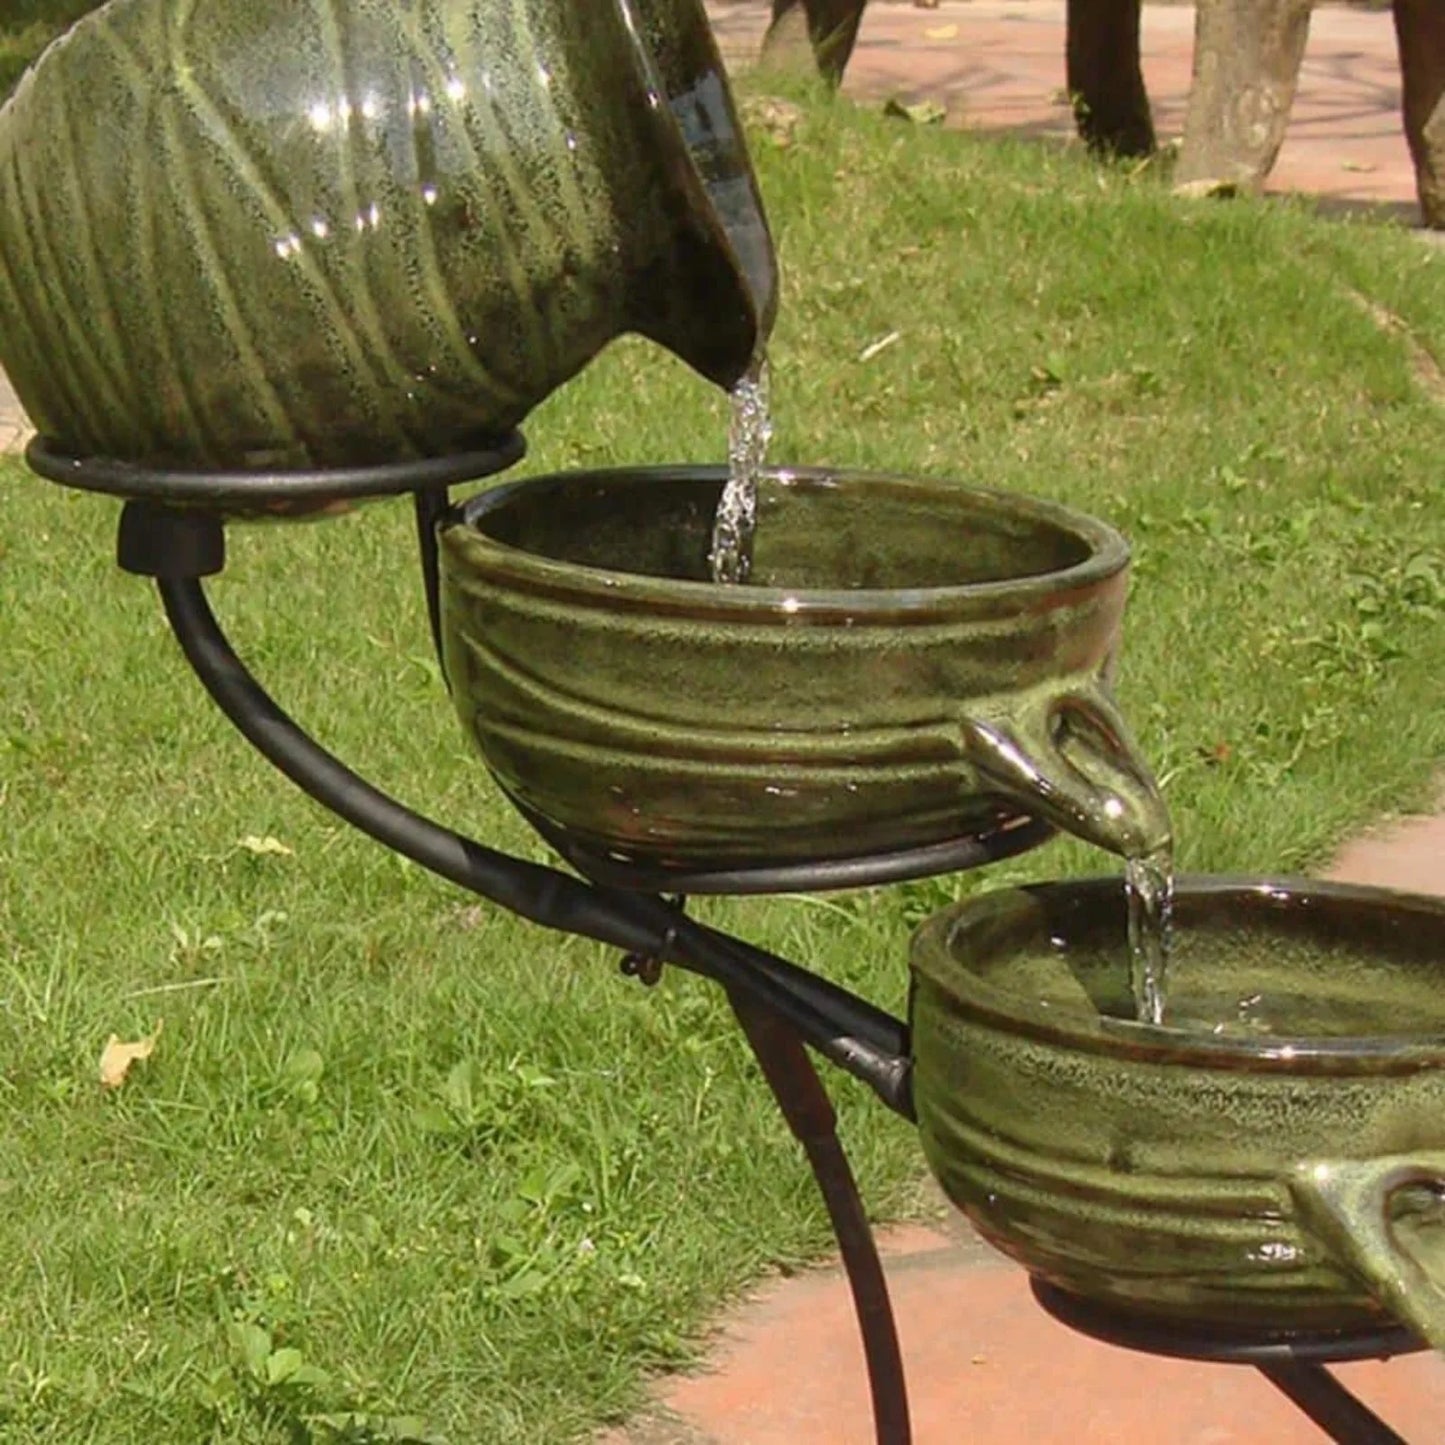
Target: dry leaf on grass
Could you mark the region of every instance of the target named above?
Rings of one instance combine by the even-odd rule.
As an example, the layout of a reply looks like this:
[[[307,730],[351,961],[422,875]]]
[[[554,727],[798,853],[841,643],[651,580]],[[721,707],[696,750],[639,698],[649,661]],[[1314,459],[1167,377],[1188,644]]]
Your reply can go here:
[[[115,1033],[109,1037],[102,1053],[99,1064],[100,1081],[103,1088],[110,1090],[118,1089],[125,1083],[129,1070],[135,1062],[149,1058],[153,1052],[162,1028],[163,1021],[158,1020],[151,1035],[134,1042],[122,1042]]]
[[[865,363],[871,360],[901,340],[901,332],[895,330],[864,348],[859,355],[859,361]]]
[[[947,117],[947,109],[934,101],[924,101],[914,104],[907,103],[895,97],[887,100],[883,107],[883,113],[886,117],[903,120],[919,125],[935,125],[943,123]]]
[[[1237,182],[1223,178],[1202,178],[1180,183],[1172,187],[1172,194],[1176,197],[1189,200],[1208,199],[1227,199],[1235,197],[1239,194],[1239,186]]]

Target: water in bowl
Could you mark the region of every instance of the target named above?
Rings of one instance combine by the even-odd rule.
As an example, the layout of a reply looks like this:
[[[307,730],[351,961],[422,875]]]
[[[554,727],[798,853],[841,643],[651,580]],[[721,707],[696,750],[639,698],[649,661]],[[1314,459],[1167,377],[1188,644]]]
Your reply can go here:
[[[1168,1028],[1193,1037],[1233,1040],[1445,1039],[1445,991],[1438,987],[1439,963],[1408,937],[1327,937],[1326,930],[1293,936],[1262,918],[1253,923],[1197,925],[1175,929],[1171,948]],[[1107,1027],[1139,1023],[1132,960],[1102,926],[1083,937],[1054,936],[1046,948],[1025,948],[1009,958],[997,976],[1000,985],[1040,1004],[1049,1014],[1098,1018]]]

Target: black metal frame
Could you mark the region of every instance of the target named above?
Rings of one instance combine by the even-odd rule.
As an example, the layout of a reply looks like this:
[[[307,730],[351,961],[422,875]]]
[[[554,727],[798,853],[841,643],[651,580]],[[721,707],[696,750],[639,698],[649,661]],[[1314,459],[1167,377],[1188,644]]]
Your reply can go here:
[[[500,853],[417,814],[369,784],[308,736],[268,695],[232,649],[209,606],[201,580],[225,567],[224,510],[257,513],[256,497],[267,490],[284,505],[312,505],[343,497],[407,491],[413,493],[429,625],[441,654],[437,529],[448,511],[450,484],[483,479],[514,464],[525,448],[516,434],[472,456],[366,473],[318,473],[289,478],[164,473],[60,455],[42,440],[32,444],[27,459],[40,474],[74,486],[129,495],[121,517],[117,557],[123,569],[156,581],[170,625],[190,666],[214,701],[251,745],[318,803],[379,842],[483,898],[548,928],[594,939],[623,951],[622,971],[651,983],[669,962],[722,985],[775,1099],[808,1159],[838,1240],[865,1351],[878,1445],[910,1445],[911,1431],[904,1369],[882,1262],[810,1048],[869,1086],[891,1110],[913,1121],[908,1025],[802,967],[687,917],[679,892],[809,891],[890,881],[975,867],[1031,849],[1053,834],[1046,823],[1003,819],[996,831],[890,857],[682,874],[599,859],[540,818],[532,824],[583,877]],[[1340,1445],[1402,1445],[1403,1441],[1329,1374],[1325,1363],[1422,1348],[1406,1330],[1388,1330],[1348,1336],[1269,1336],[1182,1329],[1124,1315],[1034,1281],[1034,1292],[1045,1309],[1076,1330],[1127,1348],[1187,1358],[1254,1364]]]
[[[828,891],[876,886],[974,869],[1021,854],[1051,839],[1057,830],[1049,823],[1025,817],[1002,817],[997,827],[980,833],[934,845],[887,853],[808,862],[697,870],[674,869],[618,859],[586,846],[512,797],[512,804],[565,861],[595,882],[621,888],[696,896],[722,894],[734,896]]]
[[[254,516],[276,515],[352,500],[423,492],[484,478],[513,466],[525,454],[525,439],[515,431],[501,438],[479,438],[470,450],[452,455],[383,465],[311,470],[266,470],[238,472],[161,468],[101,457],[70,454],[44,436],[35,437],[26,448],[26,464],[40,476],[73,488],[176,508],[192,508]]]
[[[1427,1347],[1411,1331],[1395,1325],[1344,1332],[1265,1331],[1180,1323],[1128,1312],[1076,1296],[1035,1278],[1030,1284],[1036,1300],[1055,1319],[1084,1335],[1122,1348],[1185,1360],[1254,1366],[1338,1445],[1407,1445],[1406,1441],[1347,1389],[1326,1367],[1331,1364],[1417,1352]]]
[[[201,580],[224,567],[224,523],[214,514],[132,500],[122,513],[117,556],[123,569],[155,579],[171,627],[188,662],[212,698],[247,741],[313,799],[361,831],[453,882],[543,926],[584,936],[624,950],[623,971],[649,977],[660,964],[673,963],[723,985],[777,1103],[804,1149],[834,1228],[860,1323],[879,1445],[908,1445],[911,1433],[901,1353],[882,1265],[824,1087],[805,1045],[869,1085],[890,1109],[912,1120],[907,1025],[835,985],[789,962],[688,918],[675,900],[579,879],[556,869],[511,857],[429,821],[373,787],[306,735],[265,692],[232,649],[209,606]],[[438,635],[434,526],[445,507],[445,496],[418,491],[416,505],[433,635]]]

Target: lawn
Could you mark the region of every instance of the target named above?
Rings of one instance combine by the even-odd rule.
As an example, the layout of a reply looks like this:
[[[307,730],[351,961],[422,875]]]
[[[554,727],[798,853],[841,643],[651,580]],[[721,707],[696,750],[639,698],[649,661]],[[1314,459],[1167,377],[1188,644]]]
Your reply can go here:
[[[6,884],[0,899],[0,1439],[31,1442],[569,1441],[635,1406],[646,1370],[684,1363],[710,1310],[751,1277],[816,1256],[827,1235],[803,1165],[764,1097],[717,992],[673,973],[652,993],[621,980],[607,955],[485,909],[334,824],[256,760],[198,696],[145,585],[112,567],[113,504],[42,485],[0,464],[0,851]],[[1445,335],[1445,255],[1392,228],[1324,223],[1287,204],[1178,202],[1149,174],[1097,169],[1070,153],[978,140],[818,104],[786,147],[759,136],[758,159],[787,277],[774,351],[778,458],[933,473],[1061,498],[1111,519],[1131,536],[1138,557],[1120,699],[1165,782],[1186,869],[1295,870],[1319,865],[1340,837],[1385,810],[1422,801],[1445,747],[1445,518],[1438,478],[1445,423],[1427,356]],[[397,794],[493,843],[543,857],[467,753],[430,655],[404,506],[379,503],[340,523],[236,530],[216,606],[275,693],[340,754]],[[725,400],[652,347],[622,343],[533,415],[529,469],[720,457]],[[937,903],[997,880],[1116,868],[1080,846],[1057,845],[991,874],[831,898],[716,902],[704,913],[901,1009],[908,928]],[[849,1084],[838,1085],[842,1126],[874,1208],[892,1216],[918,1208],[919,1159],[906,1129]],[[155,1055],[114,1095],[97,1087],[96,1062],[109,1034],[138,1038],[164,1021]]]
[[[0,99],[7,95],[26,67],[37,57],[47,44],[83,15],[98,7],[100,0],[6,0],[4,17],[0,21]]]

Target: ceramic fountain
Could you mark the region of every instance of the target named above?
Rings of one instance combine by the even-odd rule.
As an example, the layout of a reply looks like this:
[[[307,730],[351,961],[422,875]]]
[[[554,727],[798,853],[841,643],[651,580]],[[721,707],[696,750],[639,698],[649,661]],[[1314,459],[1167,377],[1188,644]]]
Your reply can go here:
[[[1169,1011],[1158,1027],[1134,1021],[1120,879],[988,894],[926,923],[913,946],[910,1018],[901,1021],[800,966],[690,918],[681,895],[870,885],[989,863],[1068,831],[1117,853],[1148,854],[1168,835],[1164,806],[1110,693],[1123,619],[1129,551],[1112,527],[1053,504],[952,483],[799,468],[767,472],[749,584],[708,580],[708,531],[726,473],[685,467],[531,478],[451,506],[450,485],[500,474],[523,453],[517,424],[621,331],[650,335],[723,387],[744,375],[772,325],[778,287],[771,241],[721,65],[698,0],[253,0],[112,0],[51,48],[0,113],[0,358],[41,432],[27,456],[41,476],[123,498],[117,556],[124,569],[154,579],[187,663],[255,749],[336,814],[396,851],[526,919],[618,947],[627,973],[653,983],[668,963],[719,982],[817,1176],[855,1293],[880,1443],[911,1439],[902,1364],[878,1255],[810,1050],[858,1078],[919,1131],[929,1165],[981,1232],[1029,1268],[1044,1306],[1080,1329],[1145,1350],[1258,1365],[1337,1441],[1399,1440],[1323,1368],[1329,1361],[1445,1344],[1444,909],[1400,894],[1267,879],[1183,880]],[[414,497],[425,599],[455,706],[491,775],[572,869],[512,858],[429,820],[376,790],[298,728],[238,659],[209,605],[203,580],[224,568],[226,527],[239,517],[320,515],[384,492]]]

